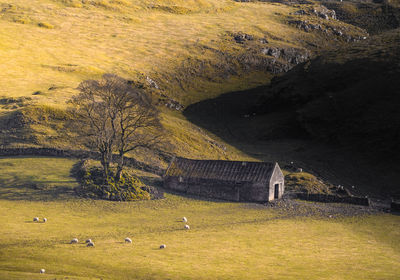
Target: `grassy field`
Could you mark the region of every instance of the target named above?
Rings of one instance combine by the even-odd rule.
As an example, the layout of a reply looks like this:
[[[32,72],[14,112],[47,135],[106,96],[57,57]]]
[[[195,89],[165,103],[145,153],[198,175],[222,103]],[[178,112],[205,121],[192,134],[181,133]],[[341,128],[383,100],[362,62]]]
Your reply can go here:
[[[0,177],[4,179],[1,185],[0,211],[2,215],[3,225],[0,229],[0,279],[73,279],[380,279],[397,279],[400,272],[400,217],[388,214],[330,219],[321,217],[302,218],[298,217],[285,217],[285,213],[256,204],[209,201],[169,194],[163,200],[127,203],[79,199],[67,192],[64,197],[43,195],[43,199],[30,199],[31,194],[40,195],[36,190],[27,191],[16,198],[4,194],[18,192],[13,186],[31,182],[72,187],[75,183],[69,172],[74,160],[41,158],[17,158],[0,159]],[[90,237],[95,243],[95,248],[86,248],[82,241]],[[36,216],[49,218],[47,223],[35,223],[31,220]],[[182,216],[186,216],[191,229],[187,231],[183,229]],[[69,241],[75,237],[80,239],[80,244],[70,245]],[[125,236],[132,238],[134,244],[123,244]],[[46,269],[46,275],[38,274],[41,267]],[[163,250],[158,249],[160,244],[166,244],[167,248]]]

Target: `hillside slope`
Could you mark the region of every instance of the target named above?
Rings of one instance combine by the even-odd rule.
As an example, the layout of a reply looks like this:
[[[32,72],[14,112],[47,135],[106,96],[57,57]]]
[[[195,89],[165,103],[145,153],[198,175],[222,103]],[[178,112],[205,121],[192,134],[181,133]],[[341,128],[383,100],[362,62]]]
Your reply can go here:
[[[376,35],[386,31],[400,27],[400,1],[396,0],[392,0],[374,1],[370,0],[362,1],[356,1],[346,1],[342,2],[332,1],[321,1],[325,6],[336,11],[337,17],[339,19],[350,24],[366,29],[371,34]]]
[[[297,112],[299,122],[306,132],[314,138],[351,146],[369,154],[371,158],[390,160],[397,160],[400,153],[399,143],[400,139],[400,112],[398,108],[400,100],[400,28],[377,36],[372,37],[368,40],[333,52],[327,52],[309,62],[297,67],[284,76],[274,79],[271,84],[272,94],[265,98],[263,107],[273,109],[271,104],[290,106]]]
[[[299,65],[287,73],[273,79],[270,85],[240,92],[235,92],[191,105],[185,111],[185,115],[193,122],[211,131],[233,146],[258,159],[269,161],[277,161],[284,165],[294,161],[297,166],[303,168],[326,179],[332,183],[344,185],[350,188],[355,185],[355,192],[364,195],[390,196],[399,192],[397,176],[400,172],[398,163],[399,155],[400,115],[398,110],[400,87],[399,79],[400,75],[399,59],[400,33],[398,29],[346,47],[326,52],[308,62]]]
[[[64,127],[66,102],[77,92],[76,88],[80,82],[86,79],[98,79],[105,73],[114,73],[132,81],[152,94],[159,102],[169,144],[163,148],[167,153],[202,158],[234,158],[247,157],[242,152],[228,145],[216,137],[188,122],[181,113],[182,108],[198,101],[214,97],[226,92],[246,89],[268,83],[273,75],[284,72],[326,48],[346,44],[350,41],[359,40],[368,35],[362,29],[331,18],[324,18],[312,9],[321,10],[320,3],[309,3],[301,6],[259,2],[243,3],[230,0],[172,0],[168,1],[154,0],[141,1],[137,0],[0,0],[0,77],[2,84],[0,91],[0,144],[8,146],[52,146],[64,148],[77,148]],[[155,164],[160,160],[157,151],[136,155]],[[304,30],[303,22],[316,29]],[[299,13],[303,8],[308,14]]]

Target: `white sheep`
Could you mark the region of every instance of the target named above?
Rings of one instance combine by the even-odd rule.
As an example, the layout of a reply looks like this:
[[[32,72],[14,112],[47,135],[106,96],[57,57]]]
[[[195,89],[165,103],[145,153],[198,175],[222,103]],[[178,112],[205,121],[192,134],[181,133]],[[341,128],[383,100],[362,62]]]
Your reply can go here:
[[[132,243],[132,240],[130,238],[126,237],[125,239],[125,243]]]
[[[43,221],[44,223],[47,222],[47,218],[43,218]]]
[[[184,218],[183,216],[182,221],[186,223],[187,222],[187,218],[185,216]]]
[[[41,268],[43,269],[40,269],[40,274],[41,274],[45,273],[45,269]]]
[[[73,238],[70,242],[70,244],[75,244],[79,242],[77,238]]]
[[[35,222],[39,222],[39,218],[38,217],[34,217],[33,220]]]
[[[190,227],[189,225],[185,225],[184,227],[187,231],[188,229],[189,231]]]
[[[85,242],[85,243],[89,243],[93,241],[90,239],[87,239]]]
[[[160,249],[163,249],[167,247],[165,246],[167,245],[163,244],[161,246],[160,244]]]
[[[94,243],[93,242],[89,242],[87,245],[87,247],[94,247]]]

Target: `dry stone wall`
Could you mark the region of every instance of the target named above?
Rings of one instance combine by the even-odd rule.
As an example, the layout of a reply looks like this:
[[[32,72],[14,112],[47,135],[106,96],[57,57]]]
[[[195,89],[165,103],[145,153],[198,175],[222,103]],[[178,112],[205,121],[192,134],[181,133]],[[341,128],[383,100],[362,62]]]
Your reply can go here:
[[[50,148],[37,148],[33,147],[27,148],[8,148],[0,147],[0,156],[50,156],[72,158],[88,158],[96,160],[100,160],[100,153],[82,150],[74,150]],[[124,157],[124,160],[127,166],[149,172],[157,174],[162,175],[164,171],[160,168],[154,167],[129,157]]]
[[[370,200],[369,198],[361,197],[341,197],[333,195],[319,194],[315,194],[299,193],[295,196],[300,199],[319,202],[334,203],[344,203],[368,206],[370,205]]]

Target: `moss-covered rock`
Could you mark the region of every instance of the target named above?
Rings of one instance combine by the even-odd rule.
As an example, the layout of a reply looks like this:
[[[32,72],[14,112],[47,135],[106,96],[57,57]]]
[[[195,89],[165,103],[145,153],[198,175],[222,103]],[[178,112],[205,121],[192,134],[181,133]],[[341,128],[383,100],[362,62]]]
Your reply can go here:
[[[137,177],[127,172],[123,172],[121,177],[118,181],[112,176],[104,178],[102,170],[100,166],[91,165],[89,161],[84,161],[80,166],[76,174],[80,182],[80,186],[76,188],[77,194],[84,197],[102,199],[116,201],[126,201],[147,200],[163,197],[157,190],[153,190],[153,188],[145,184]]]

